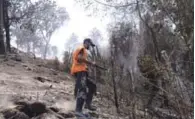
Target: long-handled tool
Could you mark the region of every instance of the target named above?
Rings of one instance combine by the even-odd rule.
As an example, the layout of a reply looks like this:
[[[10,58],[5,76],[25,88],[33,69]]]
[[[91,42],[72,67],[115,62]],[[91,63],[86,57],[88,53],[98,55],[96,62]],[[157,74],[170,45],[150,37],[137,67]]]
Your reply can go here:
[[[101,66],[97,65],[95,65],[95,67],[103,70],[109,70]]]
[[[94,69],[94,73],[95,83],[97,83],[97,68],[96,70],[97,65],[95,65]],[[93,54],[94,52],[93,56],[92,54],[93,60],[96,64],[96,55],[95,48],[98,46],[94,46],[93,49]]]

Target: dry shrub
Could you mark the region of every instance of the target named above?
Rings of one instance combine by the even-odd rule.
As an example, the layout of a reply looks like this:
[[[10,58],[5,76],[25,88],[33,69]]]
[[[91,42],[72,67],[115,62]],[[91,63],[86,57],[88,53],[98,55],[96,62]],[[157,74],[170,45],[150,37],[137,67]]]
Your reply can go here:
[[[65,64],[61,63],[59,65],[59,71],[63,71],[64,72],[66,70],[67,66]]]
[[[54,58],[56,59],[47,60],[46,63],[46,67],[51,68],[57,70],[59,70],[60,63],[57,57]]]
[[[63,60],[63,64],[62,68],[63,66],[63,71],[67,72],[68,74],[70,71],[70,70],[72,62],[72,55],[71,54],[73,53],[66,51],[64,53]]]
[[[152,57],[148,55],[144,55],[146,56],[140,56],[138,59],[138,65],[140,69],[140,70],[144,77],[148,78],[152,78],[153,79],[158,76],[160,72],[159,71],[156,63]]]

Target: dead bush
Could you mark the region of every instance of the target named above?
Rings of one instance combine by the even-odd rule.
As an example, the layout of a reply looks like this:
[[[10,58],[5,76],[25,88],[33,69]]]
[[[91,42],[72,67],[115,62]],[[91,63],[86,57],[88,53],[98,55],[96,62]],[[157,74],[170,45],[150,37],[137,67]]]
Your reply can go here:
[[[46,63],[46,67],[51,68],[57,70],[59,70],[60,62],[56,56],[55,59],[47,60]]]

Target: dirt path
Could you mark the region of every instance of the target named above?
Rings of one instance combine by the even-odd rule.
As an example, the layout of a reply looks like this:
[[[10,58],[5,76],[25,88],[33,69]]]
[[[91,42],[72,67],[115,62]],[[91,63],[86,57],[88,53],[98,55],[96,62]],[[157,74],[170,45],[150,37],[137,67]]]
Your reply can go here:
[[[0,64],[0,109],[8,108],[12,108],[16,105],[14,105],[14,101],[18,101],[18,100],[31,102],[35,102],[35,101],[44,103],[49,107],[54,107],[65,113],[73,111],[75,106],[75,101],[73,98],[73,81],[72,81],[64,76],[58,76],[64,74],[50,75],[50,70],[46,68],[40,67],[30,64],[25,64],[25,66],[24,67],[24,63],[19,63],[15,61],[9,61],[2,64]],[[38,73],[37,74],[36,69],[40,69],[44,70],[44,73]],[[42,82],[36,77],[38,77],[43,80],[45,80],[46,81]],[[33,67],[33,71],[32,68],[30,71],[27,67]]]
[[[19,62],[12,60],[0,63],[0,119],[2,115],[1,111],[6,109],[14,109],[19,106],[14,103],[19,101],[24,102],[28,102],[29,105],[35,102],[40,102],[46,105],[47,109],[57,109],[56,114],[57,114],[70,119],[75,119],[74,114],[75,104],[75,100],[73,94],[73,89],[74,79],[70,76],[62,72],[56,72],[48,68],[31,63],[27,62]],[[93,102],[99,109],[95,112],[89,112],[93,117],[93,119],[116,119],[115,115],[106,113],[108,110],[112,111],[114,107],[108,103],[100,101],[99,97],[96,97]],[[50,113],[44,113],[40,115],[42,117],[32,118],[34,119],[58,119],[56,116]],[[9,119],[8,117],[4,119]],[[120,119],[125,119],[124,117]]]

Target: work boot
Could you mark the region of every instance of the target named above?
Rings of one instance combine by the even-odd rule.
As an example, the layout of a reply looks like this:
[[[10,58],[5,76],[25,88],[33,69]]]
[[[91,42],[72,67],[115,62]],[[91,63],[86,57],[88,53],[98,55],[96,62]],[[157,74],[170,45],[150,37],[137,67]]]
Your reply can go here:
[[[75,116],[79,118],[80,119],[85,119],[86,117],[86,115],[82,112],[76,111],[75,114]]]
[[[91,110],[92,111],[96,111],[97,108],[95,106],[89,105],[86,104],[84,108],[87,109]]]

